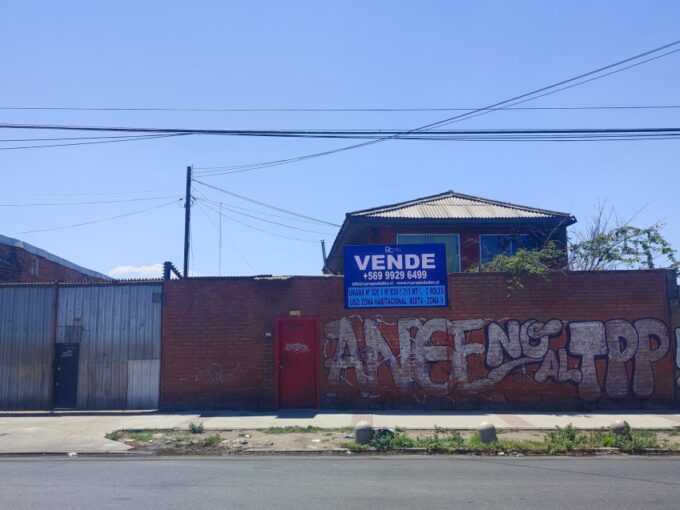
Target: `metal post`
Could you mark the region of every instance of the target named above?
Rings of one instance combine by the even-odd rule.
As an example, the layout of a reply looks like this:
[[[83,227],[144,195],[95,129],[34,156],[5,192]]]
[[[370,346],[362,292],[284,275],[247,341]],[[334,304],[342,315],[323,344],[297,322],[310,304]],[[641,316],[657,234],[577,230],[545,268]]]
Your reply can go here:
[[[183,273],[184,279],[188,277],[189,252],[190,242],[190,220],[191,198],[192,167],[188,165],[186,175],[186,183],[185,206],[185,221],[184,244],[184,256]]]
[[[322,255],[323,259],[323,266],[325,269],[327,257],[326,253],[325,240],[321,240]]]

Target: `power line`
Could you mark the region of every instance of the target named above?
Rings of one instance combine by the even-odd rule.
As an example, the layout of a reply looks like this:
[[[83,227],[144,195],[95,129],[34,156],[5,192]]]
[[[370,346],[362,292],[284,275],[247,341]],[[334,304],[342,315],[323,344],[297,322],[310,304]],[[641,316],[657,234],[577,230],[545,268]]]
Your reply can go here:
[[[37,203],[6,204],[0,203],[0,207],[21,207],[44,206],[61,206],[84,205],[94,205],[118,203],[158,200],[172,198],[169,196],[161,196],[159,197],[151,197],[127,199],[116,200],[98,201],[67,202]]]
[[[609,72],[601,75],[553,90],[535,96],[528,99],[513,102],[507,106],[511,107],[515,105],[524,103],[578,86],[621,72],[658,59],[679,52],[680,49],[676,49],[648,59]],[[468,118],[472,118],[489,112],[482,112],[475,114],[472,112]],[[437,125],[446,125],[458,120],[454,118],[452,120]],[[637,59],[642,56],[634,57],[621,62],[619,64]],[[657,50],[652,50],[651,52],[647,52],[645,55],[655,52]],[[616,66],[614,65],[606,67],[606,69]],[[680,41],[676,41],[675,43],[671,43],[671,45],[676,44]],[[593,73],[587,73],[586,76]],[[521,99],[521,95],[520,97],[516,99]]]
[[[32,193],[10,194],[4,194],[0,193],[0,196],[9,197],[16,197],[23,196],[27,197],[44,196],[54,197],[85,196],[99,196],[122,195],[128,195],[152,193],[173,193],[178,191],[176,190],[172,191],[166,190],[162,191],[158,190],[134,190],[136,191],[114,192],[103,192],[87,193],[83,192],[73,193]]]
[[[680,39],[672,42],[603,67],[572,77],[515,97],[493,104],[480,108],[475,111],[466,113],[446,119],[437,123],[425,125],[415,129],[414,131],[429,129],[443,123],[461,120],[473,113],[494,111],[500,107],[507,106],[514,106],[516,101],[527,98],[525,102],[530,100],[529,97],[559,87],[568,83],[574,82],[586,77],[596,75],[602,72],[658,52],[679,44]],[[363,147],[391,139],[394,137],[387,137],[380,140],[374,140],[337,148],[329,150],[281,160],[274,162],[270,162],[269,166],[276,166],[325,156]],[[253,170],[259,168],[264,167],[254,167]]]
[[[194,179],[194,182],[223,193],[233,196],[242,200],[257,204],[258,205],[294,216],[312,221],[318,223],[340,228],[340,225],[316,218],[298,213],[253,199],[224,189],[219,187],[208,184],[198,180]]]
[[[201,211],[209,221],[217,230],[221,238],[225,240],[231,247],[234,251],[250,268],[255,273],[259,272],[255,268],[236,246],[221,230],[214,222],[207,213],[204,205],[200,201],[197,205]]]
[[[331,233],[307,229],[290,225],[283,223],[262,218],[246,213],[240,212],[236,210],[226,206],[221,207],[235,214],[251,218],[259,221],[284,227],[285,228],[291,229],[304,232],[321,234],[324,235],[332,235]]]
[[[482,110],[503,111],[540,111],[545,110],[549,111],[610,110],[643,110],[680,109],[680,105],[585,105],[581,106],[561,107],[533,107],[483,108],[461,107],[399,108],[202,108],[124,107],[10,107],[4,106],[0,107],[0,111],[88,111],[145,112],[206,112],[261,113],[335,113],[349,113],[374,112],[379,113],[438,112],[453,111],[474,112]]]
[[[11,150],[32,149],[49,148],[71,146],[89,145],[96,144],[114,143],[136,141],[142,141],[179,136],[183,136],[189,133],[178,133],[176,134],[167,134],[147,136],[139,136],[120,139],[96,141],[82,142],[58,144],[46,144],[22,146],[4,147],[0,147],[0,150]]]
[[[266,137],[321,138],[366,138],[377,137],[381,140],[396,138],[407,139],[412,136],[433,138],[438,137],[444,139],[448,136],[468,135],[541,134],[596,134],[600,133],[611,134],[639,134],[676,133],[680,132],[680,127],[617,128],[549,128],[527,129],[475,129],[471,130],[433,129],[424,130],[412,129],[301,129],[211,129],[177,128],[126,127],[112,126],[105,127],[95,126],[81,126],[30,124],[0,124],[0,128],[8,129],[106,131],[146,132],[155,134],[137,137],[134,139],[167,136],[200,135]],[[106,143],[104,142],[85,142],[89,143]]]
[[[283,219],[290,221],[312,224],[317,224],[317,221],[308,220],[300,218],[281,215],[246,207],[234,205],[233,203],[225,204],[211,199],[201,193],[201,196],[203,200],[208,202],[215,206],[226,207],[233,209],[237,209],[242,211],[246,211],[265,216]]]
[[[0,139],[0,143],[19,142],[27,142],[50,141],[60,141],[83,140],[119,139],[129,139],[144,138],[150,135],[121,135],[117,136],[94,136],[64,137],[35,138],[2,139]]]
[[[293,237],[269,231],[252,225],[232,217],[217,210],[210,205],[204,203],[204,206],[216,213],[221,215],[225,218],[242,225],[248,228],[274,236],[296,241],[317,244],[319,241]]]
[[[55,227],[43,229],[39,229],[12,233],[11,235],[17,235],[52,231],[71,228],[100,223],[110,221],[121,218],[135,215],[147,212],[181,202],[183,199],[175,200],[148,208],[134,211],[119,215],[86,222]]]
[[[414,133],[428,132],[437,127],[482,115],[562,91],[569,88],[587,83],[678,52],[679,48],[621,68],[615,69],[620,66],[680,44],[678,40],[617,62],[535,90],[518,96],[436,122],[428,124],[406,131],[378,137],[371,138],[364,142],[352,145],[290,159],[286,161],[280,160],[275,164],[284,164],[319,157],[344,151],[367,146],[393,139],[405,137]],[[199,134],[227,134],[243,136],[303,136],[275,130],[271,131],[216,130],[138,128],[82,126],[63,126],[28,124],[1,124],[0,128],[25,129],[73,130],[86,131],[139,132],[159,133],[176,135]],[[8,150],[55,147],[71,145],[81,145],[99,143],[111,143],[131,140],[109,140],[107,141],[84,142],[69,144],[64,144],[6,147],[0,150]],[[614,69],[604,74],[599,74],[610,69]],[[317,134],[316,137],[325,137]],[[335,138],[339,135],[331,135]]]

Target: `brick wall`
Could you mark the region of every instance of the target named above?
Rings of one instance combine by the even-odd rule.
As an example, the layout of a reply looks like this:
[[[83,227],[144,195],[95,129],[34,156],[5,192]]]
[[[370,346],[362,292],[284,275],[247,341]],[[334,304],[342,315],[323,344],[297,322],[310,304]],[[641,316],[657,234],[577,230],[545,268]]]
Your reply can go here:
[[[450,308],[344,310],[341,277],[302,277],[259,279],[193,279],[166,282],[162,342],[161,401],[162,407],[276,408],[274,352],[276,319],[298,309],[303,316],[319,318],[319,401],[323,408],[400,407],[451,408],[520,406],[534,408],[637,406],[661,406],[674,402],[676,341],[673,332],[680,324],[671,323],[667,272],[661,271],[612,272],[553,274],[548,282],[537,278],[509,295],[504,274],[453,274],[449,275]]]
[[[0,281],[11,282],[59,281],[74,280],[101,281],[101,279],[93,277],[44,258],[17,247],[0,244]]]

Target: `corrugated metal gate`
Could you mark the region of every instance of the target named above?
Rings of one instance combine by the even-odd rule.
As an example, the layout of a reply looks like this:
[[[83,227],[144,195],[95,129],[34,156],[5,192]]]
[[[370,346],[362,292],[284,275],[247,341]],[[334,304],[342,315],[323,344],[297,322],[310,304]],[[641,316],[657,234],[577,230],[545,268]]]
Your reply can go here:
[[[78,344],[77,394],[76,405],[78,409],[145,409],[158,407],[159,396],[162,284],[94,284],[81,286],[63,285],[57,286],[57,303],[56,318],[53,309],[54,287],[0,287],[0,409],[46,409],[51,407],[61,391],[57,385],[52,389],[53,374],[54,344]]]

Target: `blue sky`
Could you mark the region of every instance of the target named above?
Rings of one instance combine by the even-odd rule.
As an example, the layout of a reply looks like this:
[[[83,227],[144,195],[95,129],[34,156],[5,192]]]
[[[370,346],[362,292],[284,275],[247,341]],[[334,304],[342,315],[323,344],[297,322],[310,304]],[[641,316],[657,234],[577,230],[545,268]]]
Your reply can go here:
[[[25,2],[5,6],[0,23],[0,106],[263,108],[421,108],[485,106],[679,39],[680,4],[672,1],[562,2],[345,1],[341,2]],[[378,145],[285,166],[204,179],[214,185],[303,214],[341,223],[346,212],[450,190],[571,213],[584,222],[603,200],[625,218],[637,212],[636,224],[666,221],[665,237],[680,248],[678,141],[550,143],[388,141]],[[16,237],[94,270],[139,277],[155,273],[139,269],[169,260],[182,265],[183,208],[178,204],[100,224],[31,234],[17,233],[90,221],[164,204],[183,195],[185,166],[236,165],[291,157],[347,145],[347,141],[212,137],[203,136],[60,148],[0,151],[0,204],[122,200],[168,196],[160,200],[72,206],[0,207],[0,233]],[[0,111],[1,122],[212,128],[412,128],[453,115],[440,112],[396,113],[223,113],[9,111]],[[221,274],[319,274],[321,266],[320,237],[332,243],[336,230],[292,221],[288,223],[326,233],[301,232],[237,216],[239,220],[279,234],[308,239],[306,243],[272,236],[223,218]],[[680,53],[525,105],[554,106],[680,104]],[[452,126],[471,128],[678,127],[680,110],[644,111],[532,111],[496,112]],[[219,245],[216,213],[195,207],[192,270],[201,275],[217,275]],[[66,136],[55,132],[3,131],[1,139]],[[224,196],[225,205],[262,209]],[[204,195],[219,201],[219,194],[203,189]],[[0,147],[31,144],[11,142]]]

